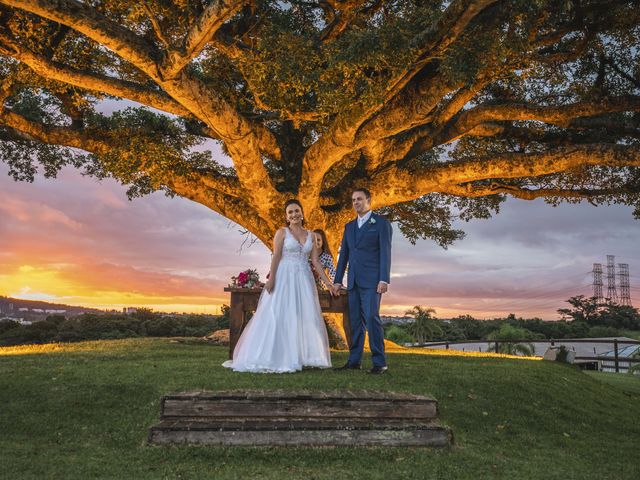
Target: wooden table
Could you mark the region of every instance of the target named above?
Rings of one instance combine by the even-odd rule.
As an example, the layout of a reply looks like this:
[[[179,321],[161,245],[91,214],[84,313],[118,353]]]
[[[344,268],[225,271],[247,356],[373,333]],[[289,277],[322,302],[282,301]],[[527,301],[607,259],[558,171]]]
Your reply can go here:
[[[262,288],[242,288],[228,287],[223,290],[231,293],[230,310],[230,327],[229,358],[233,358],[233,352],[236,344],[248,320],[247,313],[255,311],[258,303],[259,298],[262,292]],[[347,293],[344,289],[338,297],[332,297],[328,291],[318,290],[319,300],[322,312],[333,313],[342,313],[343,317],[343,325],[347,343],[350,344],[351,334],[351,328],[348,305]]]

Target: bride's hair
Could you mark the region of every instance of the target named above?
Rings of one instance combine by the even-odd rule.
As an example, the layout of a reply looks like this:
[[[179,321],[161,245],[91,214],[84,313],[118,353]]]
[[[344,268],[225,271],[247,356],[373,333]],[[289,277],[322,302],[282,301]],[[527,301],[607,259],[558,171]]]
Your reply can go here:
[[[304,217],[304,213],[303,208],[300,202],[296,199],[290,199],[285,202],[284,206],[285,216],[285,222],[288,227],[290,221],[286,220],[286,211],[288,207],[289,206],[293,204],[297,205],[299,206],[303,216],[302,222],[301,222],[303,227],[305,223]]]

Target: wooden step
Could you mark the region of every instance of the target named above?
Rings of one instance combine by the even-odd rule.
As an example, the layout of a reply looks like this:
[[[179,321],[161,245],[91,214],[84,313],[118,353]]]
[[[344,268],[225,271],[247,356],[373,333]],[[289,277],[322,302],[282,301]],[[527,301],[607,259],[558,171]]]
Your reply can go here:
[[[348,392],[297,392],[275,391],[243,391],[241,392],[190,392],[168,395],[162,398],[162,418],[169,417],[280,417],[284,416],[313,417],[351,417],[431,419],[437,417],[437,403],[433,398],[405,393],[352,391]]]
[[[450,445],[452,441],[451,431],[435,422],[414,422],[376,419],[375,422],[356,419],[350,421],[336,420],[297,418],[277,419],[271,418],[258,420],[254,419],[218,420],[182,417],[164,420],[150,429],[148,441],[154,444],[189,444],[212,445],[257,446],[396,446],[419,446],[442,447]]]
[[[354,391],[342,391],[330,392],[250,390],[246,391],[200,392],[188,392],[166,395],[161,400],[161,422],[150,429],[148,443],[163,444],[253,445],[259,446],[274,445],[334,445],[445,446],[452,443],[452,431],[436,423],[437,403],[433,398],[405,393]]]

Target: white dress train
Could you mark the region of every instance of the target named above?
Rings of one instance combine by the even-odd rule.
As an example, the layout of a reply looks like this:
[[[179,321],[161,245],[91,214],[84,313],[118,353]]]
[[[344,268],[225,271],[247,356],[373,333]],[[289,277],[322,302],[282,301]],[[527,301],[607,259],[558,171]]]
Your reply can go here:
[[[308,231],[306,240],[303,245],[295,238],[287,227],[281,259],[277,269],[274,288],[271,293],[263,290],[255,313],[248,323],[236,345],[232,360],[224,362],[223,366],[241,372],[280,373],[299,371],[304,366],[327,368],[331,366],[328,337],[318,298],[317,289],[309,262],[309,257],[313,244],[312,234]]]

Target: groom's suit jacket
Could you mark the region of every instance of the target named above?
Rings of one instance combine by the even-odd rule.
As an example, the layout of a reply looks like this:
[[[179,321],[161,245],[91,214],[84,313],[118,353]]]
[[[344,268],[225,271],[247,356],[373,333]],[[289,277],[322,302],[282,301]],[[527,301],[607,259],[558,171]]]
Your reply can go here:
[[[363,288],[376,288],[380,281],[390,283],[391,248],[392,230],[390,222],[382,216],[372,213],[371,217],[362,227],[358,228],[357,218],[346,224],[339,254],[339,258],[334,283],[341,283],[348,263],[349,267],[347,288],[351,290],[356,286]]]

